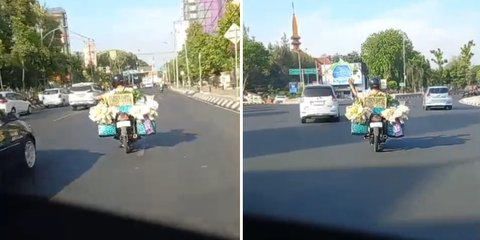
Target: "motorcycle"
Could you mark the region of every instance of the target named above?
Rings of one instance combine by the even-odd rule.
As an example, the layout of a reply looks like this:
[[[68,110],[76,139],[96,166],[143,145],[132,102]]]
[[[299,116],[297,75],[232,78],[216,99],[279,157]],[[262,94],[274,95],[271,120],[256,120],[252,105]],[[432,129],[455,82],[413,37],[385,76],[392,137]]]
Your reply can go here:
[[[367,137],[370,143],[373,147],[374,152],[379,152],[380,150],[381,145],[385,143],[388,137],[387,134],[387,123],[386,119],[381,116],[377,114],[372,114],[370,117],[368,127],[369,125]]]
[[[118,112],[115,118],[116,132],[116,139],[120,141],[121,145],[125,150],[127,154],[131,152],[134,149],[133,144],[135,142],[140,138],[137,133],[136,124],[136,120],[133,116],[123,112]]]

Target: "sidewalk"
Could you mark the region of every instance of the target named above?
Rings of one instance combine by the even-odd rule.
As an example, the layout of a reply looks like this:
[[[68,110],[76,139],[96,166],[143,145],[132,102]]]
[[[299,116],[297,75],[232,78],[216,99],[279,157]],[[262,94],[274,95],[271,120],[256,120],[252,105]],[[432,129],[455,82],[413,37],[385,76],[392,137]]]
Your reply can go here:
[[[208,86],[204,86],[200,89],[200,93],[214,97],[227,98],[233,100],[239,100],[239,98],[236,93],[236,91],[235,89],[229,90],[224,90],[220,88],[216,88],[212,87],[211,90],[211,92],[209,92],[209,88]],[[189,90],[191,91],[198,92],[198,88],[197,87],[185,88],[180,87],[179,89],[187,91]]]
[[[218,94],[219,90],[214,93],[212,88],[212,93],[206,92],[198,92],[198,89],[192,88],[187,89],[183,88],[178,89],[173,86],[171,88],[172,90],[186,95],[196,100],[208,103],[214,105],[218,106],[238,112],[240,111],[240,103],[239,98],[230,95],[226,95],[228,91],[219,92],[222,94]],[[235,94],[235,90],[231,90]]]

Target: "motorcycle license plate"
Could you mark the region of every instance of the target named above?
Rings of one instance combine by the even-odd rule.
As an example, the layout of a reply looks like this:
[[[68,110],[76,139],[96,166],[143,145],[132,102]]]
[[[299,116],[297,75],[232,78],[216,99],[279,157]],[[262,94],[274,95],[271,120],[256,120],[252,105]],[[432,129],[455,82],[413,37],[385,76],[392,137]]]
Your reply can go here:
[[[131,126],[131,122],[129,121],[119,121],[119,123],[118,121],[116,125],[117,127],[118,128],[125,127],[129,127]]]
[[[370,128],[377,128],[378,127],[379,128],[383,127],[383,123],[381,122],[373,122],[371,123],[370,124]]]

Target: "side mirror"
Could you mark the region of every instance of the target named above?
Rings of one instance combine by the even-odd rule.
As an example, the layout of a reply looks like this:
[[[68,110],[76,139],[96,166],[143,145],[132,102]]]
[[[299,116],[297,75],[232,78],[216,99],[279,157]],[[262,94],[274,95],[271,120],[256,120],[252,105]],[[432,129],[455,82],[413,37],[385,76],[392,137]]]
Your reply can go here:
[[[18,120],[20,116],[19,115],[18,113],[8,113],[7,115],[7,119],[11,121],[13,121]]]

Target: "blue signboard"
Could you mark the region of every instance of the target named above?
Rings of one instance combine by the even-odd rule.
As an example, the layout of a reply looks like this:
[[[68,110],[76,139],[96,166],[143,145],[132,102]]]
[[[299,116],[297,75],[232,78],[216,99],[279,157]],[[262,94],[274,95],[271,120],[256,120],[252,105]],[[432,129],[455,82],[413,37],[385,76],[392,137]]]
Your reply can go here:
[[[289,90],[291,94],[297,94],[298,92],[298,83],[296,82],[290,82],[289,85]]]

